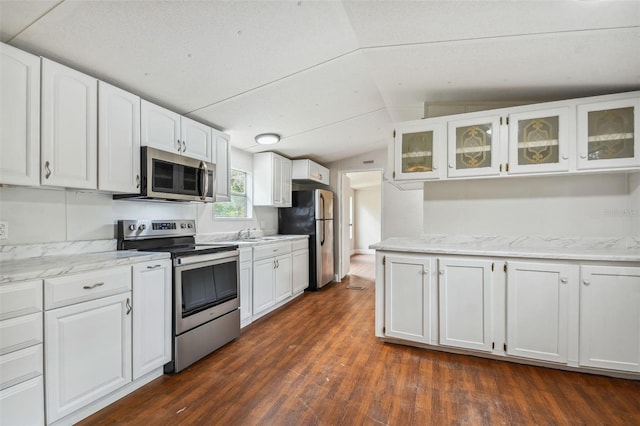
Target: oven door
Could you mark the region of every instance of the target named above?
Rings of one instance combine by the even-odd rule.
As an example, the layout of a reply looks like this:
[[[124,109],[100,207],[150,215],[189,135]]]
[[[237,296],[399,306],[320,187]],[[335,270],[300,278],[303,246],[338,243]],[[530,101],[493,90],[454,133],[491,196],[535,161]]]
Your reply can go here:
[[[239,258],[237,249],[219,253],[196,256],[189,256],[176,259],[174,283],[174,301],[175,334],[178,335],[239,308]]]

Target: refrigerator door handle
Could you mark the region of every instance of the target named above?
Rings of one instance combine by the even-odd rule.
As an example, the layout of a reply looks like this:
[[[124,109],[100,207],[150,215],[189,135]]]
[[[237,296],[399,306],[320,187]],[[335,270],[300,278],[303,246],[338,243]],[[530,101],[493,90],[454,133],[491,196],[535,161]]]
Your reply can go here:
[[[321,231],[322,235],[321,238],[320,245],[323,246],[325,242],[325,222],[324,220],[320,220],[321,227]]]
[[[324,197],[322,193],[319,194],[320,202],[320,211],[318,212],[320,221],[325,219],[324,212],[325,214],[325,201]]]

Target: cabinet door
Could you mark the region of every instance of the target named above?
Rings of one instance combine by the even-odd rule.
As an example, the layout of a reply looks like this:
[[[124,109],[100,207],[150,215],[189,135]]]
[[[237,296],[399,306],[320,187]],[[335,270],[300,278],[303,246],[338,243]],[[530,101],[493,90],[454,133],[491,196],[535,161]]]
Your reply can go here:
[[[42,109],[41,158],[42,170],[41,183],[45,185],[76,188],[97,189],[97,80],[72,69],[43,58],[42,63]]]
[[[275,271],[276,302],[279,302],[288,298],[292,295],[292,273],[291,254],[286,254],[288,255],[278,256],[275,260],[276,264]]]
[[[448,177],[476,176],[491,176],[500,174],[500,159],[499,155],[500,135],[500,117],[490,116],[491,117],[452,121],[448,123]]]
[[[213,161],[216,165],[216,201],[219,202],[230,201],[230,155],[229,136],[214,129],[213,132],[213,138],[215,157]]]
[[[292,183],[291,172],[292,164],[291,160],[282,157],[281,188],[281,201],[279,207],[292,207]]]
[[[309,249],[297,250],[292,253],[292,293],[295,295],[304,291],[309,285]]]
[[[181,153],[184,149],[180,138],[180,115],[174,112],[151,103],[142,99],[141,102],[141,146],[149,146],[166,151],[177,153]]]
[[[625,371],[640,372],[640,268],[624,267],[582,266],[581,271],[580,300],[580,365],[594,367]]]
[[[570,118],[570,107],[565,107],[540,111],[534,111],[509,115],[509,147],[508,151],[509,159],[507,170],[509,174],[569,171],[569,158],[570,126],[574,123]]]
[[[45,312],[45,386],[47,421],[53,422],[129,383],[131,379],[131,336],[130,293],[120,294]]]
[[[185,117],[181,117],[181,128],[182,154],[186,156],[208,162],[212,161],[212,136],[210,127]]]
[[[253,315],[261,313],[275,304],[275,284],[274,280],[275,258],[267,258],[253,263]]]
[[[40,162],[40,58],[0,42],[0,112],[0,179],[0,184],[26,185],[35,186],[40,184],[39,166]]]
[[[511,355],[562,363],[567,363],[570,331],[575,334],[578,330],[569,330],[569,318],[571,313],[577,314],[578,306],[578,267],[573,265],[515,262],[507,262],[507,354]]]
[[[431,343],[431,277],[430,273],[431,267],[431,259],[422,257],[396,256],[385,256],[385,332],[387,336],[423,343]]]
[[[244,262],[240,264],[240,274],[239,278],[240,282],[240,312],[241,326],[251,321],[252,313],[252,262]]]
[[[132,347],[133,381],[138,378],[171,361],[172,313],[172,269],[170,260],[164,260],[133,265],[133,290]]]
[[[5,389],[0,390],[0,424],[5,425],[28,425],[33,426],[40,425],[44,425],[44,393],[43,376],[38,376],[22,383]]]
[[[140,98],[123,90],[100,81],[99,85],[98,126],[98,189],[106,191],[128,193],[139,193],[140,189]]]
[[[274,207],[282,207],[283,203],[283,174],[284,168],[283,166],[284,158],[277,155],[273,154],[273,159],[272,174],[273,174],[271,178],[273,190],[273,196],[272,201]]]
[[[577,106],[578,142],[578,169],[591,169],[625,167],[635,167],[640,166],[640,140],[635,129],[640,122],[640,99],[636,97],[631,99],[586,104]]]
[[[422,123],[412,123],[396,129],[395,144],[395,173],[394,178],[398,180],[417,179],[437,179],[441,177],[440,159],[442,154],[447,154],[444,150],[446,141],[444,137],[445,129],[442,124],[434,123],[426,125]]]
[[[485,351],[491,351],[492,340],[490,335],[491,325],[491,262],[482,260],[460,259],[445,259],[438,259],[439,267],[439,314],[440,344],[445,345]]]

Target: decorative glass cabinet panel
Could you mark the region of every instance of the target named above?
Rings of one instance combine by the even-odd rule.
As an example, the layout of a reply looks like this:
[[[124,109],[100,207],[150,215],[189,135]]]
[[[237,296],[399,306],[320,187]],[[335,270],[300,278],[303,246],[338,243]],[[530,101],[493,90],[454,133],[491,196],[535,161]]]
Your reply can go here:
[[[433,124],[426,126],[422,123],[418,122],[414,122],[409,125],[403,127],[396,131],[395,152],[396,163],[395,168],[396,172],[395,179],[399,180],[431,179],[440,178],[439,151],[444,141],[442,140],[444,131],[443,125]]]
[[[448,176],[452,177],[459,176],[477,176],[496,175],[500,174],[499,165],[499,150],[500,136],[499,117],[488,119],[477,119],[449,122],[448,127]]]
[[[578,167],[582,169],[640,166],[640,144],[636,129],[640,120],[640,98],[589,104],[578,106]]]
[[[569,137],[569,108],[560,108],[556,109],[513,114],[509,115],[509,162],[507,171],[511,174],[518,173],[528,173],[558,171],[567,171],[569,155],[568,149]]]

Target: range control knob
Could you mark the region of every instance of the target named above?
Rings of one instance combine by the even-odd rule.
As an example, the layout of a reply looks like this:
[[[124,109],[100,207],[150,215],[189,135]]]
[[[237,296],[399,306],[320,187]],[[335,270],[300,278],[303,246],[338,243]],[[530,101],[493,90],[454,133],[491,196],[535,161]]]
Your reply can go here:
[[[141,231],[144,231],[146,229],[146,225],[145,224],[141,224],[138,229]]]
[[[132,225],[129,225],[128,229],[131,231],[135,231],[136,227],[136,225],[134,224],[130,224]]]
[[[186,228],[186,224],[184,223],[181,224],[181,229],[185,229]]]
[[[193,224],[189,223],[187,226],[189,227],[187,228],[191,228],[189,229],[193,228]]]

